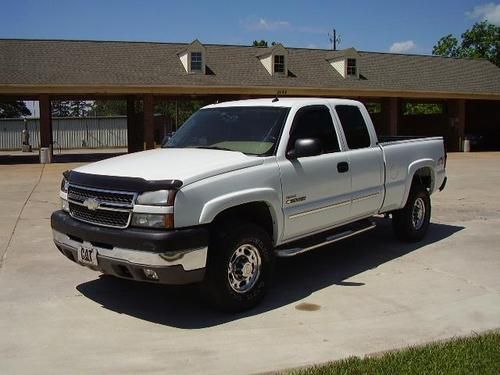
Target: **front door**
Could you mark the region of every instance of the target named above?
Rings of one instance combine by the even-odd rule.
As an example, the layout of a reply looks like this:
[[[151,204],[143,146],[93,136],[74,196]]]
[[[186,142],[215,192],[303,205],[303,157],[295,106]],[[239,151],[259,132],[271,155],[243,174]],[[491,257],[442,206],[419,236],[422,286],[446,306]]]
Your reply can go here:
[[[349,164],[344,153],[340,152],[338,136],[333,123],[330,108],[321,105],[303,107],[297,113],[291,128],[287,151],[293,149],[297,139],[306,139],[315,138],[320,140],[322,145],[322,153],[318,155],[289,160],[285,159],[279,162],[283,189],[283,205],[285,217],[285,227],[283,240],[291,240],[314,232],[318,232],[348,220],[350,214],[351,194],[351,175]]]

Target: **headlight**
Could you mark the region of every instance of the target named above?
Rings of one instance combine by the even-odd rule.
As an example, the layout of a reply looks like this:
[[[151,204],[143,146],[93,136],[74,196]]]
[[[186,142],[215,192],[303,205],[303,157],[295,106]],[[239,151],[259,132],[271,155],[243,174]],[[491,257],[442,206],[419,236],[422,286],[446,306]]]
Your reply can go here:
[[[174,224],[173,218],[173,214],[158,214],[138,213],[134,213],[132,217],[131,225],[137,227],[160,228],[173,228]]]
[[[176,190],[159,190],[157,191],[145,192],[139,195],[137,199],[136,203],[141,205],[164,206],[173,206]]]
[[[69,192],[68,191],[69,182],[63,177],[62,181],[61,182],[61,191],[65,193]]]

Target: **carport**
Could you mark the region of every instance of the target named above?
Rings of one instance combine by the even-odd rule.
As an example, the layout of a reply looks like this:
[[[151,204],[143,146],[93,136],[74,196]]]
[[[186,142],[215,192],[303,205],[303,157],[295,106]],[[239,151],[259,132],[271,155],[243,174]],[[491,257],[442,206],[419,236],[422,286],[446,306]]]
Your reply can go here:
[[[160,142],[164,132],[155,131],[154,108],[157,103],[168,100],[202,100],[206,103],[244,98],[286,96],[343,97],[357,99],[374,106],[371,115],[379,134],[394,136],[420,135],[425,136],[438,135],[445,136],[448,151],[462,151],[466,136],[488,149],[499,149],[500,109],[500,69],[486,60],[457,59],[432,56],[403,55],[357,51],[352,48],[340,51],[287,48],[279,44],[271,48],[238,46],[204,45],[196,40],[189,44],[125,42],[39,40],[0,40],[0,54],[2,61],[0,72],[0,101],[38,100],[40,109],[40,147],[53,148],[51,106],[52,100],[127,100],[128,152],[154,148]],[[437,105],[440,109],[437,113],[423,114],[407,114],[407,103]]]

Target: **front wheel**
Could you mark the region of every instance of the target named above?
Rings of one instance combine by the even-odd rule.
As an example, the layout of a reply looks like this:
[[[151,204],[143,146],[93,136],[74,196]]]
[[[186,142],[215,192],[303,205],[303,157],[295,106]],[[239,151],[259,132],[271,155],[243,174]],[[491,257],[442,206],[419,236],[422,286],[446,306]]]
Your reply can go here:
[[[406,205],[400,210],[393,212],[392,217],[393,227],[395,234],[399,239],[410,242],[416,242],[421,240],[425,235],[429,227],[431,212],[431,204],[429,192],[423,185],[414,185],[411,189]]]
[[[235,228],[227,227],[214,233],[213,240],[210,244],[206,276],[202,286],[202,290],[205,297],[211,303],[221,310],[233,312],[243,311],[251,308],[258,304],[265,295],[271,282],[274,261],[271,241],[267,233],[259,227],[250,223],[239,225]]]

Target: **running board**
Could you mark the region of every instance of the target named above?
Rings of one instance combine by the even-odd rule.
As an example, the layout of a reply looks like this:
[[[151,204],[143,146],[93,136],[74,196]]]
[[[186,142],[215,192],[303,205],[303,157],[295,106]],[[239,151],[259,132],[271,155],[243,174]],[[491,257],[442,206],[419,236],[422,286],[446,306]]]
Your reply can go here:
[[[281,257],[290,257],[301,254],[332,243],[348,238],[357,234],[365,232],[375,228],[377,225],[373,222],[368,220],[364,220],[356,223],[346,225],[329,231],[314,235],[308,238],[285,244],[275,249],[276,256]]]

